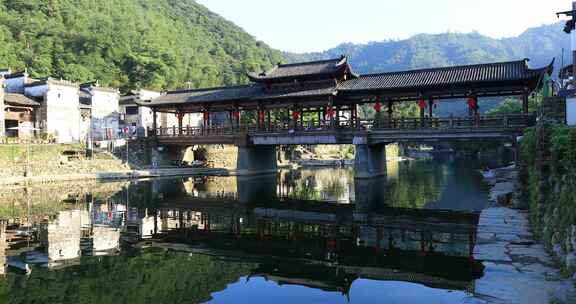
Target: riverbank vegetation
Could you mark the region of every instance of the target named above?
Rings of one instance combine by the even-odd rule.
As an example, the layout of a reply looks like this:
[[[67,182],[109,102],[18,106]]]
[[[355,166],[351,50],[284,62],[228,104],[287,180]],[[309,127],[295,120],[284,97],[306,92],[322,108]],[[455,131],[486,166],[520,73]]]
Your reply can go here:
[[[560,125],[542,125],[530,129],[526,132],[521,144],[521,151],[524,167],[519,182],[520,186],[519,203],[526,202],[525,207],[530,208],[532,224],[536,235],[542,240],[547,248],[557,256],[567,271],[571,273],[576,270],[576,201],[573,196],[576,191],[576,142],[576,128]]]

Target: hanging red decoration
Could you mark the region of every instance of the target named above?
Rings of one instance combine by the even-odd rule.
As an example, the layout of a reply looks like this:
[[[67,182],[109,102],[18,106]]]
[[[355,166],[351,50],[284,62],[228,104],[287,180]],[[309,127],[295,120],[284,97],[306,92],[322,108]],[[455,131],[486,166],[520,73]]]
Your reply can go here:
[[[183,113],[177,113],[177,118],[178,120],[182,120],[184,118],[185,114]]]
[[[326,110],[327,115],[329,119],[332,119],[333,118],[335,113],[334,112],[334,111],[332,107],[327,107]]]
[[[378,113],[380,113],[382,108],[382,106],[380,102],[381,101],[377,101],[374,106],[375,111]]]
[[[300,116],[300,112],[296,110],[295,109],[292,113],[293,120],[296,121],[298,120]]]
[[[258,119],[261,125],[262,123],[263,125],[265,118],[265,112],[263,110],[259,110],[258,113]]]
[[[204,121],[208,121],[209,119],[209,112],[203,112],[203,117]]]
[[[240,111],[232,111],[232,115],[235,119],[239,119],[240,117]]]
[[[418,101],[418,105],[421,110],[423,110],[427,108],[427,104],[426,101],[422,98]]]
[[[478,108],[478,103],[476,97],[469,97],[467,102],[468,106],[470,109],[475,110]]]

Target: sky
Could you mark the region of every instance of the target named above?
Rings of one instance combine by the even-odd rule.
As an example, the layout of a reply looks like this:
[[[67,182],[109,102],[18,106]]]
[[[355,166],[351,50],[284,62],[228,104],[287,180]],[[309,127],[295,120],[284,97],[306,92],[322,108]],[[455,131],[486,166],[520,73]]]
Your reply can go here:
[[[283,0],[196,0],[201,4],[236,24],[258,39],[277,49],[284,51],[300,52],[323,51],[344,42],[363,43],[393,39],[404,39],[420,33],[443,33],[448,31],[465,33],[473,31],[495,38],[517,36],[528,28],[558,22],[555,12],[571,10],[571,1],[563,0]]]

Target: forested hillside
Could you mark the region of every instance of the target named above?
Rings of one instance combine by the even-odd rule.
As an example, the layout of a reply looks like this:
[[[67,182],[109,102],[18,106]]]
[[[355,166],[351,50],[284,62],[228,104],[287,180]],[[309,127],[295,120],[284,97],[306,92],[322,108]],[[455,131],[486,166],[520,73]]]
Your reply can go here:
[[[562,31],[563,24],[558,23],[529,29],[518,37],[499,39],[495,39],[475,33],[462,34],[458,33],[448,33],[432,35],[428,34],[422,34],[403,40],[394,40],[364,44],[342,44],[332,49],[319,53],[296,54],[286,53],[286,57],[291,61],[297,61],[336,57],[342,54],[348,55],[357,73],[372,73],[453,65],[459,65],[530,58],[531,66],[543,66],[547,64],[556,56],[557,68],[561,61],[561,49],[565,49],[565,58],[569,61],[570,37]]]
[[[246,82],[245,72],[265,70],[282,60],[282,54],[255,39],[240,28],[191,0],[0,0],[0,66],[19,70],[27,67],[30,74],[37,77],[53,76],[78,81],[98,80],[104,85],[119,87],[124,91],[139,87],[154,89],[213,86]]]

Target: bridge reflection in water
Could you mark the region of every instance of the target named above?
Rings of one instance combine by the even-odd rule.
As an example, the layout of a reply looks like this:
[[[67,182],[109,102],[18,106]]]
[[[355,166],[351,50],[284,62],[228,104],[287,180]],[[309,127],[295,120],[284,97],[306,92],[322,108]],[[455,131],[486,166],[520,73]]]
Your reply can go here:
[[[380,179],[355,181],[355,203],[341,204],[318,201],[304,201],[278,195],[276,180],[267,176],[237,178],[237,194],[217,193],[200,195],[188,192],[190,185],[175,183],[171,180],[150,182],[155,186],[149,187],[146,183],[137,186],[142,189],[155,189],[151,195],[156,203],[151,209],[128,208],[127,227],[132,243],[139,247],[157,247],[213,255],[220,258],[256,261],[261,265],[251,274],[263,276],[279,282],[316,287],[321,289],[346,291],[355,278],[417,282],[432,287],[462,290],[471,290],[473,280],[482,276],[482,265],[471,258],[474,247],[478,214],[437,210],[394,208],[385,205],[381,195],[384,181]]]
[[[281,284],[294,284],[348,295],[353,282],[359,278],[411,282],[442,289],[473,291],[475,279],[482,276],[483,268],[471,255],[474,246],[478,214],[437,210],[394,208],[382,196],[385,179],[355,180],[353,193],[343,193],[339,190],[325,201],[315,200],[301,200],[295,195],[284,195],[296,186],[270,176],[254,177],[222,178],[207,182],[205,177],[140,181],[105,199],[95,199],[96,195],[89,194],[78,203],[49,221],[39,224],[38,233],[31,233],[25,244],[15,242],[17,228],[8,227],[8,262],[12,269],[22,268],[25,263],[43,265],[67,273],[86,263],[96,267],[93,260],[86,260],[89,256],[112,255],[124,264],[123,255],[132,256],[135,250],[144,251],[159,248],[178,252],[210,257],[225,264],[238,263],[247,271],[226,280],[238,281],[242,275],[248,278],[263,277]],[[346,203],[333,197],[350,197]],[[144,278],[153,274],[133,273]]]

